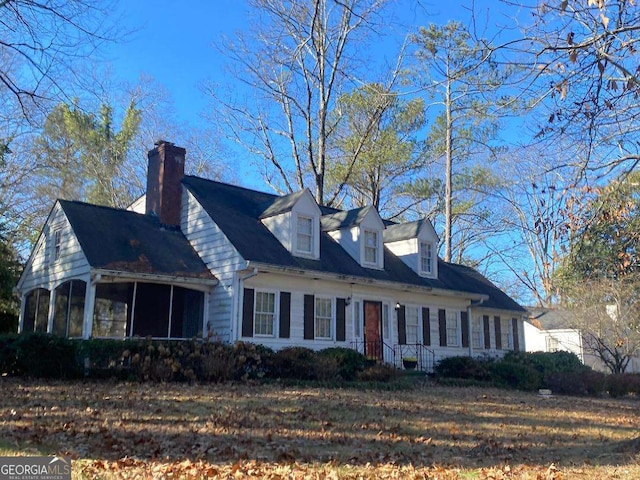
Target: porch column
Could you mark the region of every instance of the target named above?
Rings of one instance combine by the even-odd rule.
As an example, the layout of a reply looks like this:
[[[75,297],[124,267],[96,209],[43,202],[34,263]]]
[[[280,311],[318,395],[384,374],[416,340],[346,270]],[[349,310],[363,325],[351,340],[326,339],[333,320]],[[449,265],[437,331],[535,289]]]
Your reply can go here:
[[[89,339],[92,334],[92,329],[94,310],[96,290],[96,284],[95,280],[91,278],[87,278],[86,285],[84,310],[83,327],[83,333],[82,337],[85,339]]]
[[[23,327],[26,305],[26,294],[23,292],[20,297],[20,306],[18,326],[18,333],[23,333]]]
[[[47,323],[47,333],[53,333],[53,321],[55,313],[56,290],[55,286],[50,289],[49,300],[49,307]]]

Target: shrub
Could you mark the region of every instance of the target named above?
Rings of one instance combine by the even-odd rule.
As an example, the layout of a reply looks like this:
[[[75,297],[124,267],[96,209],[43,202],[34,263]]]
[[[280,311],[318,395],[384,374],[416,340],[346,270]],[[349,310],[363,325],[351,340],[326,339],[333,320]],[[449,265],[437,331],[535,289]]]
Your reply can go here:
[[[317,378],[316,365],[316,352],[308,348],[302,347],[286,347],[274,353],[270,358],[267,367],[267,375],[272,378],[283,378],[303,380],[314,380]]]
[[[606,382],[606,375],[601,372],[594,371],[590,369],[583,368],[582,370],[567,372],[559,372],[548,374],[545,380],[546,386],[555,393],[569,395],[594,396],[601,395],[605,392]]]
[[[11,334],[0,337],[0,370],[9,375],[21,375],[40,378],[67,378],[76,377],[79,373],[75,359],[75,350],[73,344],[70,340],[43,333],[29,333],[27,334]]]
[[[439,377],[466,379],[481,380],[479,381],[489,380],[490,376],[490,372],[488,366],[489,362],[486,360],[478,360],[464,355],[459,357],[450,357],[440,360],[435,367],[434,373]]]
[[[492,380],[497,384],[520,390],[530,391],[534,391],[542,387],[542,375],[534,368],[528,365],[524,364],[513,363],[505,361],[499,361],[490,365],[490,371]]]
[[[336,366],[336,371],[333,377],[335,380],[336,376],[345,381],[352,381],[356,379],[358,373],[364,370],[366,365],[366,357],[355,350],[347,348],[334,347],[321,350],[318,354],[319,359],[329,358],[335,360]]]
[[[606,381],[606,389],[612,398],[616,398],[628,395],[632,393],[636,394],[640,393],[640,374],[633,374],[623,373],[621,374],[612,374],[607,376]]]

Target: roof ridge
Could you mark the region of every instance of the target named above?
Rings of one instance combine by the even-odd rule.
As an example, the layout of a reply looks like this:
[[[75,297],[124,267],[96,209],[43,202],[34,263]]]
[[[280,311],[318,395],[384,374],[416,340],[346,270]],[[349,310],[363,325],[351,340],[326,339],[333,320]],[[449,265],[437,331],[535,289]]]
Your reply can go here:
[[[125,208],[96,204],[78,200],[56,199],[60,204],[64,206],[64,203],[103,209],[119,212],[127,213],[131,213],[137,215],[144,216],[146,215]]]
[[[232,188],[236,190],[242,190],[250,192],[273,196],[275,198],[280,198],[292,194],[281,195],[275,194],[277,193],[266,192],[243,186],[231,184],[226,182],[222,182],[217,180],[209,179],[192,175],[185,175],[182,179],[193,179],[216,184]],[[295,191],[291,193],[296,193]]]

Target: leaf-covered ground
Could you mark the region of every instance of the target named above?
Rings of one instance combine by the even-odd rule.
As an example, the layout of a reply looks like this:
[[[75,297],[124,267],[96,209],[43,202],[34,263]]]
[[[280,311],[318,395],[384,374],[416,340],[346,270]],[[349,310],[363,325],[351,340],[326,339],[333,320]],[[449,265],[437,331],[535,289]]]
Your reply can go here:
[[[276,385],[205,385],[27,381],[0,377],[0,454],[63,454],[74,458],[74,478],[440,478],[525,478],[529,479],[602,478],[640,479],[640,401],[560,397],[542,398],[534,394],[488,389],[427,386],[407,391],[305,388],[294,388]]]

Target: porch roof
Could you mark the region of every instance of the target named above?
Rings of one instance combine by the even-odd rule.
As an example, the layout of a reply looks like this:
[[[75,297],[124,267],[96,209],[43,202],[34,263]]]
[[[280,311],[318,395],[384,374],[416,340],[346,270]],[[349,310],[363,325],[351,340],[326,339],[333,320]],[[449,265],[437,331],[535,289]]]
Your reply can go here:
[[[100,206],[74,201],[58,200],[91,267],[101,269],[131,273],[147,274],[208,280],[215,279],[185,237],[178,229],[162,226],[156,216],[144,215],[130,211]]]

